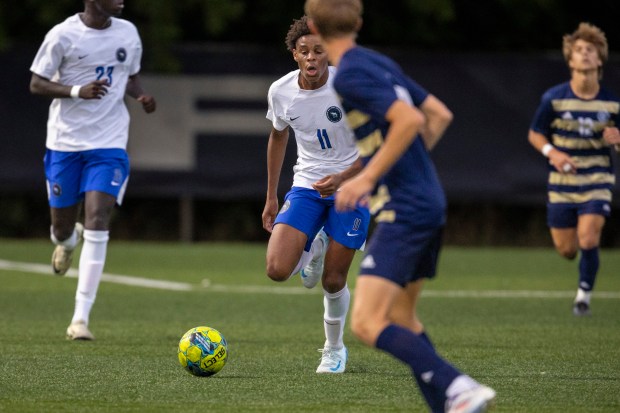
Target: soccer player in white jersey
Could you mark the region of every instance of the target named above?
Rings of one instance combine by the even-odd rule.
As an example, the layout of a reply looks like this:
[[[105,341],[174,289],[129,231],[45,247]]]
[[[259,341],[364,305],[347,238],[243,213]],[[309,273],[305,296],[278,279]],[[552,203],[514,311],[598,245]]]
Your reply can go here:
[[[46,152],[44,161],[51,215],[51,239],[56,246],[52,258],[52,270],[59,275],[65,275],[71,264],[73,251],[83,237],[84,241],[79,262],[79,274],[73,318],[66,332],[68,340],[91,340],[95,338],[88,328],[90,311],[94,302],[106,259],[110,217],[115,203],[121,203],[129,175],[129,162],[126,149],[130,116],[124,102],[125,94],[137,99],[147,114],[156,110],[155,99],[144,92],[139,79],[142,44],[136,28],[132,23],[119,18],[123,9],[123,0],[84,0],[84,12],[71,16],[48,32],[30,68],[32,75],[30,85],[30,93],[52,98],[47,126]],[[83,202],[84,206],[84,224],[76,222]]]
[[[318,37],[309,32],[306,16],[294,21],[287,34],[285,42],[299,68],[274,82],[269,89],[267,118],[273,123],[268,145],[268,187],[265,207],[262,215],[263,227],[271,233],[266,256],[267,276],[276,281],[284,281],[301,270],[303,285],[312,289],[321,278],[324,295],[324,327],[326,339],[317,373],[341,373],[345,370],[347,351],[343,341],[343,331],[350,301],[350,294],[347,284],[347,275],[356,250],[363,248],[370,218],[367,208],[361,207],[346,213],[336,212],[334,205],[334,194],[341,182],[357,173],[361,167],[353,137],[331,84],[335,69],[328,66],[327,56]],[[289,128],[293,129],[297,145],[297,163],[294,168],[294,183],[278,213],[277,189],[289,134]]]

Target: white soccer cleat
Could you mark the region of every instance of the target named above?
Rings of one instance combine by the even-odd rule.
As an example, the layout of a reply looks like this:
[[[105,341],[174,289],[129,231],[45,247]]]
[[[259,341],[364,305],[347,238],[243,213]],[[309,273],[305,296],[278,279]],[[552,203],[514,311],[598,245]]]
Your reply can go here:
[[[300,274],[303,285],[308,289],[314,288],[323,275],[324,261],[325,255],[329,241],[330,240],[322,228],[317,234],[313,243],[321,243],[322,247],[321,251],[318,257],[310,261],[302,270]]]
[[[60,276],[65,275],[68,270],[71,266],[72,261],[73,257],[73,250],[68,250],[63,246],[57,245],[53,252],[52,259],[52,267],[54,274]],[[77,233],[77,240],[76,247],[82,239],[84,228],[82,224],[78,222],[75,225],[75,229]]]
[[[496,395],[495,391],[489,387],[482,385],[480,385],[472,389],[463,392],[450,399],[446,403],[446,413],[482,413],[487,411],[492,405]]]
[[[342,347],[342,349],[333,349],[327,346],[322,349],[317,350],[322,353],[321,362],[316,371],[316,373],[343,373],[345,370],[348,352],[345,346]]]
[[[66,332],[67,339],[72,340],[94,340],[95,338],[93,334],[91,333],[86,325],[85,321],[80,320],[70,324]]]
[[[590,308],[589,303],[588,303],[584,301],[578,301],[580,302],[575,302],[573,305],[573,314],[578,317],[586,317],[591,316],[591,312]]]

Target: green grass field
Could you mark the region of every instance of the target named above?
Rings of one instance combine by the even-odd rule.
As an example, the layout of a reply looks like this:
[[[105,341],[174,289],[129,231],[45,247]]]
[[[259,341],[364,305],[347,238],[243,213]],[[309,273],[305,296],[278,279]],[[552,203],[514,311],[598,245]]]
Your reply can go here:
[[[139,277],[147,286],[122,284],[126,279],[111,277],[101,284],[89,326],[97,338],[94,342],[68,342],[63,335],[72,315],[76,281],[75,277],[53,277],[47,272],[52,246],[48,241],[0,240],[0,412],[423,412],[426,408],[407,368],[386,354],[362,346],[347,329],[345,340],[350,350],[347,371],[342,375],[316,375],[323,339],[322,297],[318,289],[306,291],[297,277],[282,285],[272,282],[263,274],[265,244],[201,244],[196,245],[110,242],[106,273]],[[602,263],[590,318],[575,318],[570,311],[576,280],[576,262],[564,261],[550,249],[474,249],[444,248],[438,278],[428,284],[420,306],[421,315],[439,352],[461,369],[499,392],[495,412],[620,412],[620,251],[602,250]],[[183,332],[197,325],[209,325],[223,332],[229,343],[229,362],[220,373],[208,379],[188,375],[178,364],[175,348]],[[177,282],[178,290],[151,288],[153,280]],[[351,270],[350,286],[354,287],[356,270]],[[21,263],[43,264],[24,269]]]

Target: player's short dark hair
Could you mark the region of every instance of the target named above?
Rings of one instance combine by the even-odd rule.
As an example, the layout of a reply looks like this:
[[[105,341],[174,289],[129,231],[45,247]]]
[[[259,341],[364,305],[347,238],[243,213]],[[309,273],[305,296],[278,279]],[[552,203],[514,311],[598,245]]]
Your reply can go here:
[[[285,39],[285,43],[289,51],[293,51],[296,47],[296,43],[299,38],[303,36],[311,34],[311,32],[308,26],[308,19],[305,15],[298,19],[294,19],[290,27]]]

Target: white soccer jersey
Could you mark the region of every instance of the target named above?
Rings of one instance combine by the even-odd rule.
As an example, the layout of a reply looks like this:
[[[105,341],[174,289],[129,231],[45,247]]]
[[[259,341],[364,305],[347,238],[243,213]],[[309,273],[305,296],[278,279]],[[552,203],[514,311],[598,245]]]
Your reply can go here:
[[[290,126],[293,130],[296,138],[298,159],[294,169],[294,179],[293,186],[311,188],[311,184],[328,175],[340,172],[352,165],[358,156],[354,137],[346,121],[343,111],[330,83],[335,75],[335,68],[330,66],[328,82],[322,87],[316,90],[305,90],[300,88],[298,82],[300,70],[293,71],[273,83],[268,91],[268,107],[267,118],[271,121],[274,128],[281,131]]]
[[[125,19],[111,18],[111,24],[107,29],[99,30],[87,27],[76,14],[57,25],[48,32],[30,68],[31,72],[64,85],[85,85],[97,79],[106,80],[110,83],[107,94],[100,99],[85,100],[87,99],[55,98],[50,105],[47,129],[47,148],[62,151],[77,151],[107,148],[119,148],[126,149],[128,137],[129,121],[129,114],[124,102],[124,97],[129,76],[139,73],[142,50],[141,41],[136,27]]]

